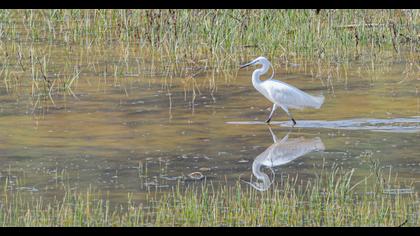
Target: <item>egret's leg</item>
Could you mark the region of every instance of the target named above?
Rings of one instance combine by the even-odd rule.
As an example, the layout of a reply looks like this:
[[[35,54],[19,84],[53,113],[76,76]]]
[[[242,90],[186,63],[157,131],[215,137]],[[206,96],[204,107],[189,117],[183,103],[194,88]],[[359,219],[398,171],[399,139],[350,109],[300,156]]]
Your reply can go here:
[[[268,126],[269,128],[269,130],[272,136],[274,144],[275,143],[277,143],[277,138],[275,134],[273,132],[270,125]]]
[[[294,127],[296,124],[296,122],[293,117],[291,113],[289,111],[288,115],[291,120],[293,123],[292,127]]]
[[[293,117],[291,113],[292,112],[289,112],[287,108],[283,106],[280,107],[287,113],[287,114],[289,118],[293,123],[292,127],[294,127],[296,124],[296,122]]]
[[[290,127],[288,133],[279,141],[276,143],[283,143],[287,141],[290,133],[291,133],[292,127]]]
[[[271,121],[273,115],[275,110],[276,110],[277,107],[276,104],[273,104],[273,106],[270,114],[268,118],[265,122],[268,123]]]

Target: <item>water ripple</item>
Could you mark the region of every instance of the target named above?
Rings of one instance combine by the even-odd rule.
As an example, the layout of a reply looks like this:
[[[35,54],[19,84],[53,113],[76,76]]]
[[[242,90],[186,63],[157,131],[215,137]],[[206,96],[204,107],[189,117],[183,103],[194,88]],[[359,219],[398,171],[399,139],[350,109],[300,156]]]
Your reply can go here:
[[[352,119],[332,121],[314,120],[298,120],[295,126],[297,128],[321,128],[334,129],[357,130],[366,130],[378,132],[384,132],[407,133],[415,133],[420,132],[420,116],[415,116],[413,117],[402,118],[380,119],[372,119],[366,118]],[[240,121],[236,122],[226,122],[226,124],[246,125],[259,124],[266,124],[265,122],[259,121]],[[291,121],[285,121],[283,122],[271,122],[270,125],[277,125],[285,127],[291,127]]]

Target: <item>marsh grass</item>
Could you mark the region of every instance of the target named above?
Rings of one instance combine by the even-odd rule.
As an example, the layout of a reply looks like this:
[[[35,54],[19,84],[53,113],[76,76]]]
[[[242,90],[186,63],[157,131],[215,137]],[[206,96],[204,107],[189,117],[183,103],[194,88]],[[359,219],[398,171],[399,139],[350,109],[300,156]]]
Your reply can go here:
[[[287,71],[290,63],[312,63],[327,66],[321,73],[321,68],[317,75],[321,76],[330,73],[332,78],[341,78],[329,72],[335,67],[343,68],[353,61],[371,62],[372,66],[366,69],[374,71],[374,65],[385,58],[401,56],[412,62],[415,72],[418,67],[419,23],[419,10],[322,10],[318,12],[314,10],[68,10],[56,10],[0,10],[0,57],[2,61],[1,75],[7,91],[15,91],[12,86],[24,86],[30,82],[31,96],[40,96],[53,102],[53,97],[58,94],[69,94],[76,96],[72,90],[79,78],[92,76],[117,79],[132,77],[160,76],[165,78],[164,85],[168,86],[166,78],[182,80],[185,86],[190,90],[200,87],[206,87],[212,91],[216,90],[216,79],[225,78],[225,82],[235,77],[238,64],[260,55],[270,57],[275,67],[281,67]],[[207,78],[198,82],[200,76]]]
[[[147,194],[145,199],[136,202],[133,193],[128,193],[126,203],[114,203],[110,200],[109,193],[102,193],[89,188],[85,191],[76,191],[64,185],[64,196],[46,199],[34,194],[28,194],[23,191],[10,191],[5,185],[0,203],[0,221],[3,226],[401,226],[419,226],[419,200],[416,192],[403,190],[411,189],[411,183],[403,183],[389,170],[386,174],[384,168],[380,166],[378,161],[371,159],[367,153],[365,158],[370,167],[371,174],[361,179],[353,179],[355,169],[346,171],[336,165],[328,169],[322,168],[315,176],[304,181],[298,176],[287,176],[267,191],[260,192],[239,181],[233,186],[220,184],[216,185],[205,181],[183,186],[181,181],[169,191],[152,191]]]

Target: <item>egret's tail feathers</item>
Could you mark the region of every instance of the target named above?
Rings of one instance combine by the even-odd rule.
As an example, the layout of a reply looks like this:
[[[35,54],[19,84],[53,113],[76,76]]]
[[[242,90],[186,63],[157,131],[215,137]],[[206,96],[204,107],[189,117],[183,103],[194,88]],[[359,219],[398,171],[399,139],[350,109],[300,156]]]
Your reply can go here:
[[[312,96],[314,101],[314,108],[319,109],[322,105],[324,101],[325,97],[322,95],[318,96]]]
[[[324,101],[324,97],[323,95],[317,96],[313,96],[309,94],[302,92],[299,95],[295,100],[289,102],[287,105],[288,107],[298,109],[303,109],[306,107],[314,108],[319,109],[322,105]],[[281,105],[282,104],[278,105],[281,106]]]

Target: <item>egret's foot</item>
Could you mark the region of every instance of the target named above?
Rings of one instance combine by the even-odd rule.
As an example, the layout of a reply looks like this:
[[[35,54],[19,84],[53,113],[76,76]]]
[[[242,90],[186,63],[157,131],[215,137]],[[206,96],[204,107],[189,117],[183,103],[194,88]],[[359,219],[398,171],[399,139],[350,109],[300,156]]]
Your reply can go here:
[[[293,126],[292,126],[293,128],[296,124],[296,120],[295,122],[294,118],[290,119],[293,121]]]
[[[271,120],[271,118],[270,118],[266,120],[265,123],[269,124]]]

